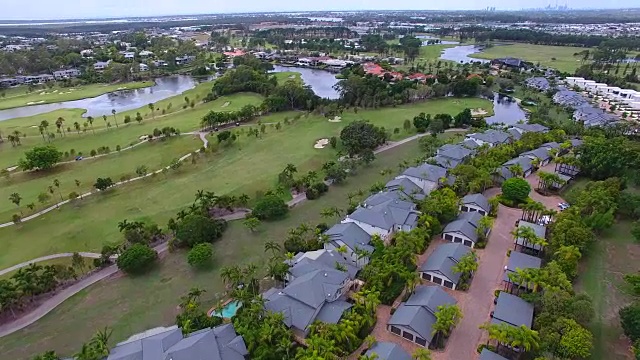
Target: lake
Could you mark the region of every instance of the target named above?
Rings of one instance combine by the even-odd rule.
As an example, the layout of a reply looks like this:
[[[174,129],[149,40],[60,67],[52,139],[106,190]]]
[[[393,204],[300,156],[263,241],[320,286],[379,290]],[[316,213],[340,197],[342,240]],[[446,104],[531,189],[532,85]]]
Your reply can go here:
[[[0,121],[15,118],[32,116],[62,109],[78,108],[88,110],[83,116],[88,116],[99,117],[103,115],[111,115],[111,112],[114,108],[118,113],[142,107],[155,102],[180,94],[185,91],[194,88],[197,82],[191,76],[179,75],[174,76],[164,77],[155,79],[156,84],[150,87],[132,90],[123,90],[105,94],[96,97],[58,103],[35,105],[3,110],[0,111]]]
[[[291,67],[278,65],[274,65],[274,69],[273,72],[296,72],[300,73],[302,79],[305,84],[311,87],[315,94],[323,98],[335,99],[339,99],[339,93],[332,87],[340,81],[340,80],[335,77],[336,74],[327,71],[307,68],[303,67]]]
[[[486,118],[485,119],[488,124],[503,123],[506,125],[511,125],[517,123],[518,121],[527,119],[527,114],[517,103],[514,99],[502,96],[496,93],[494,97],[493,105],[494,107],[494,115]]]
[[[446,60],[453,61],[457,63],[464,63],[475,62],[486,63],[490,60],[472,58],[468,55],[470,55],[481,52],[483,48],[473,45],[461,45],[455,47],[444,49],[441,54],[440,59]]]

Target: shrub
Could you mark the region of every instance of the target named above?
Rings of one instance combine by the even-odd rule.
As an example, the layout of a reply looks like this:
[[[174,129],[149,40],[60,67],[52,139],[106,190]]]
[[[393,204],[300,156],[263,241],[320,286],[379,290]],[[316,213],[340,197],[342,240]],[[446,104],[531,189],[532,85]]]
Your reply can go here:
[[[335,149],[337,145],[337,138],[334,136],[332,136],[329,140],[330,146]]]
[[[25,159],[19,159],[19,166],[24,170],[33,170],[31,169],[48,170],[61,160],[63,154],[55,147],[51,145],[44,146],[37,146],[25,152]]]
[[[211,245],[206,243],[201,243],[194,246],[189,252],[187,256],[187,260],[190,265],[197,268],[205,268],[210,265],[213,257],[213,249]]]
[[[281,218],[286,215],[289,209],[286,203],[282,199],[275,195],[270,194],[264,196],[256,203],[255,207],[252,212],[258,219],[263,220],[271,220]]]
[[[158,256],[156,251],[147,245],[141,244],[134,244],[127,249],[118,257],[117,262],[118,268],[128,274],[134,275],[143,273],[150,269],[154,264]]]
[[[630,338],[633,341],[640,339],[640,302],[636,302],[621,309],[620,308],[619,314],[622,327],[626,336]]]
[[[636,221],[632,224],[631,233],[636,241],[639,242],[640,242],[640,221]]]
[[[526,201],[531,190],[529,183],[525,180],[520,178],[510,178],[505,181],[502,186],[502,196],[504,199],[519,203]]]

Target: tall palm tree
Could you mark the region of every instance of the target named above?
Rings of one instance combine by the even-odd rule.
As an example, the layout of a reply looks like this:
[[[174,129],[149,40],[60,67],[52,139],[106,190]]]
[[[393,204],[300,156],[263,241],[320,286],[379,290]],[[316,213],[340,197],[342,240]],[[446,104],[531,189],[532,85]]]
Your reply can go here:
[[[107,115],[103,115],[102,117],[104,122],[105,122],[105,126],[108,127],[109,127],[109,124],[107,120]]]
[[[272,252],[272,256],[275,256],[279,254],[281,250],[281,246],[277,243],[272,241],[267,241],[264,246],[265,252],[271,251]]]
[[[42,120],[39,127],[41,127],[47,135],[47,139],[49,138],[49,134],[48,129],[49,124],[47,120]],[[41,133],[42,135],[42,130]]]
[[[412,359],[417,360],[431,360],[431,352],[427,349],[421,348],[417,348],[419,349],[416,349],[412,356]]]
[[[92,116],[88,116],[87,118],[87,122],[89,123],[93,134],[95,134],[95,131],[93,127],[94,118]]]
[[[152,117],[155,121],[155,105],[153,103],[150,103],[149,102],[148,107],[151,111],[152,115]]]
[[[80,128],[81,128],[79,123],[77,122],[78,121],[74,122],[74,127],[78,134],[80,133]]]
[[[115,109],[111,109],[113,110],[111,111],[114,119],[114,122],[117,128],[118,128],[118,125],[116,115],[116,111]]]
[[[44,134],[45,134],[45,129],[43,125],[39,125],[38,128],[40,133],[43,138],[43,140],[45,140],[46,142],[47,139]]]
[[[61,117],[59,117],[56,121],[55,123],[57,128],[58,128],[58,132],[62,132],[63,136],[66,136],[64,125],[65,119]]]
[[[440,343],[443,338],[447,338],[450,334],[452,329],[458,324],[462,317],[462,313],[460,309],[457,305],[442,305],[437,307],[437,310],[435,314],[436,320],[432,328],[432,332],[436,337],[435,346],[441,347],[442,345]]]

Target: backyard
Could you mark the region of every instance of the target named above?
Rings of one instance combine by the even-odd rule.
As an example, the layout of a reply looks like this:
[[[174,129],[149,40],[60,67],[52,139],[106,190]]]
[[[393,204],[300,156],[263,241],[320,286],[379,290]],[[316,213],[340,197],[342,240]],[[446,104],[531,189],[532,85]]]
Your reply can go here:
[[[379,154],[371,166],[361,169],[343,185],[333,186],[327,194],[317,200],[304,202],[293,209],[288,217],[281,221],[261,224],[257,233],[251,233],[238,221],[231,223],[223,238],[215,243],[215,266],[208,271],[194,272],[186,263],[184,253],[169,253],[156,270],[142,277],[118,277],[98,283],[65,302],[48,315],[30,327],[0,339],[0,352],[14,359],[25,359],[41,351],[53,349],[64,355],[70,355],[98,329],[108,325],[114,329],[113,340],[118,341],[144,329],[174,323],[179,296],[195,285],[207,290],[202,303],[207,307],[212,306],[223,294],[224,288],[219,273],[221,267],[245,263],[263,264],[263,244],[268,241],[283,242],[288,229],[304,222],[314,225],[321,222],[334,223],[338,218],[325,219],[320,216],[321,209],[334,206],[344,209],[347,205],[347,194],[363,188],[366,192],[373,183],[390,179],[398,172],[397,164],[403,160],[412,160],[421,154],[418,142],[413,141]],[[193,170],[185,170],[185,174],[171,176],[172,181],[158,179],[154,187],[144,184],[131,186],[151,189],[143,198],[115,208],[123,196],[133,199],[130,192],[116,190],[105,197],[99,196],[99,202],[112,204],[107,208],[120,219],[152,218],[161,224],[178,209],[191,201],[192,191],[182,191]],[[274,176],[260,176],[270,167],[281,168],[273,164],[260,165],[263,161],[252,162],[258,169],[252,170],[237,164],[227,169],[224,164],[212,165],[204,161],[196,167],[201,171],[193,176],[201,187],[221,192],[243,191],[253,195],[251,191],[262,187],[274,180]],[[89,213],[78,214],[76,209],[64,209],[54,216],[56,222],[102,223],[97,226],[106,228],[99,231],[94,228],[91,235],[71,225],[72,243],[79,240],[80,246],[87,246],[87,236],[104,239],[106,232],[117,239],[115,223],[106,223],[100,220],[102,216],[97,213],[93,216]],[[282,161],[295,163],[300,171],[317,168],[325,155],[298,159],[299,155]],[[295,142],[279,152],[294,155],[297,145],[302,149],[311,145]],[[256,156],[260,153],[259,149],[243,145],[242,154]],[[223,175],[231,172],[246,177],[232,182]],[[215,168],[217,176],[214,180],[205,168]],[[227,159],[228,164],[242,160],[234,155]],[[53,244],[64,239],[49,237],[47,243]],[[174,206],[164,203],[164,197],[174,201]],[[392,174],[380,175],[383,169],[390,169]],[[284,136],[295,137],[284,133],[275,135],[281,140]],[[212,180],[221,186],[211,186]],[[139,207],[150,204],[144,211]],[[446,132],[445,137],[456,136]],[[48,227],[43,224],[40,231]],[[275,159],[279,154],[271,154]]]
[[[576,290],[585,292],[592,298],[595,310],[595,319],[590,326],[594,336],[594,348],[591,359],[596,360],[604,359],[611,360],[628,360],[630,343],[624,336],[619,321],[618,310],[629,303],[632,298],[629,293],[622,278],[624,274],[638,272],[637,264],[640,260],[640,245],[634,242],[630,233],[630,221],[617,221],[614,226],[601,234],[590,251],[583,259],[580,267]],[[566,193],[566,200],[571,201],[572,193],[586,185],[587,179],[581,179],[570,186]]]

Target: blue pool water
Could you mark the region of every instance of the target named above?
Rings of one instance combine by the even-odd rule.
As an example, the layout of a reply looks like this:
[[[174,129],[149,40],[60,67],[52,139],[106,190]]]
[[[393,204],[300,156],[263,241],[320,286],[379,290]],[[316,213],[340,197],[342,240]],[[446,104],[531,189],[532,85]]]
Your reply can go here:
[[[220,310],[214,311],[210,313],[210,316],[215,316],[225,318],[231,318],[236,315],[237,310],[243,305],[239,301],[235,300],[237,301],[232,301],[227,304],[223,307],[221,311]]]

